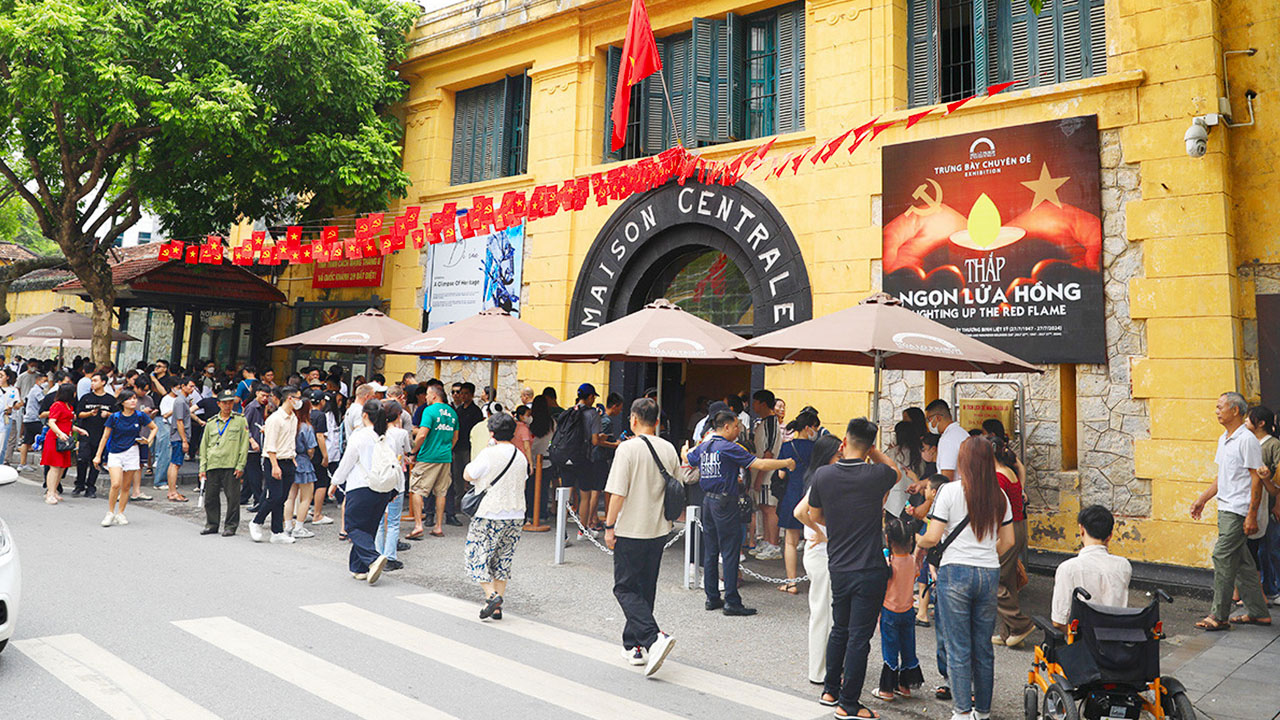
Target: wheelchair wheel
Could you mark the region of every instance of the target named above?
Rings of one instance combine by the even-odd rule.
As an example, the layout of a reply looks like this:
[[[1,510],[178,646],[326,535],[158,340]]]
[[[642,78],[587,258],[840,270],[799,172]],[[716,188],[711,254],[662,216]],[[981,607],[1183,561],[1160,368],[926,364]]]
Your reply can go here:
[[[1043,716],[1045,720],[1079,720],[1079,710],[1072,693],[1060,682],[1055,681],[1046,691],[1043,702]]]
[[[1024,710],[1025,720],[1039,720],[1040,716],[1039,708],[1040,702],[1038,690],[1035,685],[1027,685],[1024,689]]]

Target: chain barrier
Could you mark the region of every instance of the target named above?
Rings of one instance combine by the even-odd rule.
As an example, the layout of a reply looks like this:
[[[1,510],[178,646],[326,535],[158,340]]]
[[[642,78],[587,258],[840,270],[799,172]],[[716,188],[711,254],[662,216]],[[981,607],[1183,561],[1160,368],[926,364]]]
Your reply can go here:
[[[596,539],[594,532],[586,528],[572,507],[566,508],[568,516],[578,528],[581,536],[585,538],[598,549],[608,555],[613,556],[613,551]],[[739,568],[746,574],[760,581],[771,584],[796,584],[810,580],[807,575],[795,578],[776,578],[760,574],[750,569],[744,564],[740,563]],[[664,550],[668,549],[678,542],[688,531],[688,523],[673,534],[664,546]]]
[[[569,517],[572,519],[579,529],[581,536],[587,539],[600,550],[609,555],[614,555],[613,551],[597,540],[593,531],[589,531],[583,524],[573,509],[570,507],[566,509]],[[687,525],[682,527],[672,535],[664,546],[664,551],[670,548],[683,537],[687,529]]]

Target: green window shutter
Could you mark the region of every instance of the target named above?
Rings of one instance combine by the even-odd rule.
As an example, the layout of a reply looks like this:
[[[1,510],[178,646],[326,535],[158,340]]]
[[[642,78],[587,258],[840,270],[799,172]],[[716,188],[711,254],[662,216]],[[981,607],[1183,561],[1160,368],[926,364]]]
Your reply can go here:
[[[464,171],[465,159],[465,149],[469,141],[467,120],[468,106],[466,92],[460,92],[455,95],[455,111],[451,152],[451,162],[450,185],[461,184]]]
[[[746,106],[747,85],[746,76],[746,45],[748,34],[747,22],[740,16],[730,12],[726,18],[727,39],[726,44],[728,59],[727,65],[728,79],[728,128],[727,139],[731,141],[746,139],[747,135],[745,114]]]
[[[620,152],[611,151],[611,140],[613,132],[612,113],[614,98],[621,61],[622,51],[620,47],[608,46],[606,54],[607,58],[604,115],[603,159],[607,161],[620,160]]]
[[[690,147],[716,143],[715,128],[720,105],[718,91],[718,80],[719,32],[724,22],[694,17],[692,24],[694,80],[693,93],[695,112],[693,134]]]
[[[671,110],[674,115],[679,140],[687,147],[696,147],[695,140],[696,94],[694,93],[695,75],[693,65],[693,42],[691,32],[667,39],[668,64],[665,70],[668,89],[671,97]]]
[[[501,176],[512,176],[524,173],[527,167],[527,141],[529,117],[530,81],[527,73],[517,76],[511,76],[506,79],[506,101],[504,127],[504,133],[500,145],[502,160]]]
[[[1007,81],[1016,81],[1015,89],[1023,89],[1039,83],[1031,77],[1037,73],[1033,59],[1036,55],[1035,48],[1036,37],[1032,27],[1036,17],[1032,12],[1027,0],[1011,0],[1008,23],[1002,37],[1007,48]]]
[[[935,104],[940,98],[937,32],[938,13],[937,0],[908,0],[908,104],[912,107]]]
[[[802,3],[779,9],[777,17],[778,77],[777,88],[778,134],[802,130],[805,125],[805,11]]]
[[[1085,3],[1080,0],[1061,0],[1059,7],[1060,21],[1059,32],[1060,80],[1065,81],[1075,80],[1085,77],[1087,73],[1086,62],[1087,52],[1084,45],[1088,38],[1086,26],[1088,19],[1088,11],[1082,11]]]
[[[641,155],[651,155],[659,153],[667,148],[671,143],[670,115],[667,111],[666,98],[662,88],[662,81],[659,73],[655,73],[642,81],[641,85],[642,141],[643,146]],[[659,40],[657,45],[664,69],[662,73],[666,73],[667,57],[666,42]]]
[[[1106,28],[1104,0],[1082,0],[1087,8],[1087,12],[1084,16],[1085,28],[1083,35],[1087,40],[1087,52],[1085,56],[1086,68],[1085,74],[1090,77],[1105,75],[1107,70]]]
[[[1033,84],[1040,86],[1056,84],[1061,78],[1061,56],[1058,41],[1060,35],[1061,5],[1055,0],[1045,0],[1040,14],[1034,18],[1034,52],[1032,56],[1034,61],[1035,77]]]
[[[486,129],[483,172],[485,180],[503,176],[504,160],[503,146],[506,135],[507,95],[507,81],[503,79],[488,86],[488,99],[486,111],[487,119],[490,123]]]
[[[990,0],[974,0],[971,6],[974,62],[973,66],[975,94],[985,93],[990,81],[988,77],[989,63],[988,55],[996,49],[988,46],[988,23],[995,25],[995,16],[988,14]]]

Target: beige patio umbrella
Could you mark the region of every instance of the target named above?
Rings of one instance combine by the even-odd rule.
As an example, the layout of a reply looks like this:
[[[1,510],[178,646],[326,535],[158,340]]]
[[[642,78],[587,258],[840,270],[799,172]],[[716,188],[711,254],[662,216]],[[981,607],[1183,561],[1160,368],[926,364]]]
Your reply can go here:
[[[59,359],[62,355],[64,346],[70,341],[91,341],[93,337],[93,318],[64,306],[52,311],[14,321],[0,326],[0,336],[21,336],[28,341],[23,345],[41,344],[48,340],[47,347],[57,346]],[[114,342],[139,340],[135,337],[112,327],[110,340]]]
[[[389,317],[377,310],[372,308],[359,314],[295,335],[269,343],[267,347],[307,348],[339,352],[355,352],[363,350],[366,354],[367,366],[372,374],[374,352],[389,344],[405,340],[420,334],[420,330],[411,327]]]
[[[667,362],[729,365],[758,364],[777,365],[784,361],[735,350],[743,341],[742,337],[694,315],[665,299],[657,299],[638,311],[554,346],[543,353],[541,359],[561,361],[622,361],[657,362],[659,407],[662,399],[662,365]]]
[[[491,386],[497,388],[497,365],[499,360],[537,360],[540,353],[560,342],[557,338],[511,315],[507,311],[494,307],[454,323],[382,347],[383,352],[416,355],[435,358],[454,357],[486,358],[491,361]]]
[[[873,419],[878,423],[881,373],[882,369],[903,370],[975,371],[986,373],[1043,373],[1041,369],[958,331],[904,308],[898,300],[884,293],[877,293],[863,300],[859,305],[739,343],[736,349],[779,359],[874,367]]]

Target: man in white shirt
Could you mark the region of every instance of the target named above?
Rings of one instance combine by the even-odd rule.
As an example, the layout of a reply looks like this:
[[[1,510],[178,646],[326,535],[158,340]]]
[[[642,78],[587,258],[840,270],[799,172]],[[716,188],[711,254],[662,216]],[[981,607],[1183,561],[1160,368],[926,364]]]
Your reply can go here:
[[[1082,587],[1091,594],[1092,602],[1113,607],[1127,607],[1129,585],[1132,573],[1131,564],[1126,558],[1109,554],[1107,545],[1114,529],[1114,518],[1111,512],[1101,505],[1091,505],[1081,510],[1077,517],[1082,546],[1077,556],[1064,561],[1056,568],[1051,610],[1051,620],[1057,628],[1065,631],[1069,620],[1073,592],[1076,587]]]
[[[77,381],[76,394],[77,400],[83,397],[91,391],[91,377],[95,370],[95,364],[91,361],[86,361],[83,365],[83,376]]]
[[[1190,507],[1191,518],[1199,520],[1207,502],[1216,495],[1218,502],[1218,538],[1212,555],[1214,568],[1214,597],[1210,614],[1195,625],[1210,631],[1228,629],[1228,622],[1270,626],[1271,620],[1261,587],[1259,571],[1246,544],[1246,537],[1258,530],[1257,513],[1262,497],[1262,483],[1257,470],[1263,466],[1261,446],[1255,435],[1244,425],[1247,403],[1240,393],[1228,392],[1219,397],[1216,407],[1216,415],[1225,432],[1219,438],[1215,461],[1218,466],[1217,478]],[[1233,590],[1238,585],[1246,611],[1242,616],[1230,617]]]
[[[968,433],[958,423],[954,422],[950,407],[944,400],[938,399],[930,403],[925,410],[930,432],[938,434],[939,438],[936,463],[938,472],[953,480],[957,478],[956,471],[960,446],[968,437]]]

